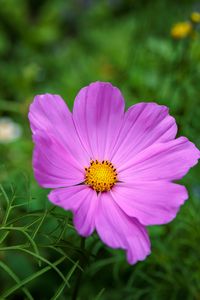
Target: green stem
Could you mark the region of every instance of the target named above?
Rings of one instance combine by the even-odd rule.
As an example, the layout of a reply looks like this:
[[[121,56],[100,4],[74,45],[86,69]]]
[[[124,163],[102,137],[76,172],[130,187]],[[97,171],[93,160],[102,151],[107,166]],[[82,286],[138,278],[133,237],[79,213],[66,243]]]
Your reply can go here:
[[[71,299],[73,300],[77,300],[78,295],[81,281],[83,271],[79,269],[78,272],[77,277]],[[85,264],[84,249],[85,251],[85,240],[87,240],[83,237],[81,238],[80,247],[81,251],[79,263],[82,268]]]

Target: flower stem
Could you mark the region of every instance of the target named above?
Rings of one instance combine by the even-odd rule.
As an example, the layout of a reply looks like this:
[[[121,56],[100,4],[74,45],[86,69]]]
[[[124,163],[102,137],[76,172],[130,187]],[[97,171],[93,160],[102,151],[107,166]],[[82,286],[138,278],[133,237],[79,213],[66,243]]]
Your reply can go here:
[[[79,273],[77,274],[77,278],[75,284],[74,289],[72,293],[72,298],[70,299],[74,300],[76,300],[79,298],[77,298],[80,286],[82,275],[83,271],[79,269],[78,271]],[[80,246],[81,251],[79,263],[82,268],[84,265],[84,256],[85,244],[85,240],[87,240],[83,237],[81,237]]]

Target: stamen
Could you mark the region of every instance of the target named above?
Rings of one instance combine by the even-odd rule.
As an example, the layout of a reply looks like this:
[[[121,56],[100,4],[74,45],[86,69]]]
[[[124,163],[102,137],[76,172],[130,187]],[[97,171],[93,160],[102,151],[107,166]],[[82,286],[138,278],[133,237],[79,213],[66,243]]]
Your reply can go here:
[[[85,169],[85,184],[90,186],[95,190],[98,192],[110,191],[115,184],[117,180],[117,174],[116,169],[111,162],[103,160],[104,161],[100,162],[97,160],[92,160],[90,161],[90,165],[91,166],[83,168]]]

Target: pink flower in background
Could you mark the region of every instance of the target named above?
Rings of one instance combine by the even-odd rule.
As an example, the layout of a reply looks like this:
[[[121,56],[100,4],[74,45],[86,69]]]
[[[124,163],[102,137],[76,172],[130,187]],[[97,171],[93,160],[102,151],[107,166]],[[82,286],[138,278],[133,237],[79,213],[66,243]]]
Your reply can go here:
[[[174,219],[180,207],[188,197],[187,191],[185,187],[172,181],[181,179],[198,160],[200,152],[186,137],[176,138],[177,128],[175,120],[168,113],[168,108],[154,103],[141,103],[131,106],[125,113],[124,108],[124,100],[119,90],[108,83],[96,82],[82,89],[76,97],[72,114],[60,96],[48,94],[36,96],[30,107],[29,117],[35,145],[33,157],[33,165],[35,178],[42,187],[53,189],[48,196],[50,201],[66,210],[71,210],[74,215],[74,225],[79,234],[86,237],[92,234],[95,229],[103,242],[113,248],[121,248],[126,250],[128,262],[132,265],[139,260],[143,260],[150,252],[150,243],[146,226],[167,223]]]

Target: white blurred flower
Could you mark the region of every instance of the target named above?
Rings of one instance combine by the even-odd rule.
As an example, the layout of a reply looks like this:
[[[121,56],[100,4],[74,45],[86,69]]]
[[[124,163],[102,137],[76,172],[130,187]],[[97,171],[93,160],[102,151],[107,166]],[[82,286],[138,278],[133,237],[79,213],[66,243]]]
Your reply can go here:
[[[1,117],[0,120],[0,143],[8,143],[13,141],[17,139],[21,136],[22,132],[22,130],[19,124],[16,123],[11,119],[7,117]]]

